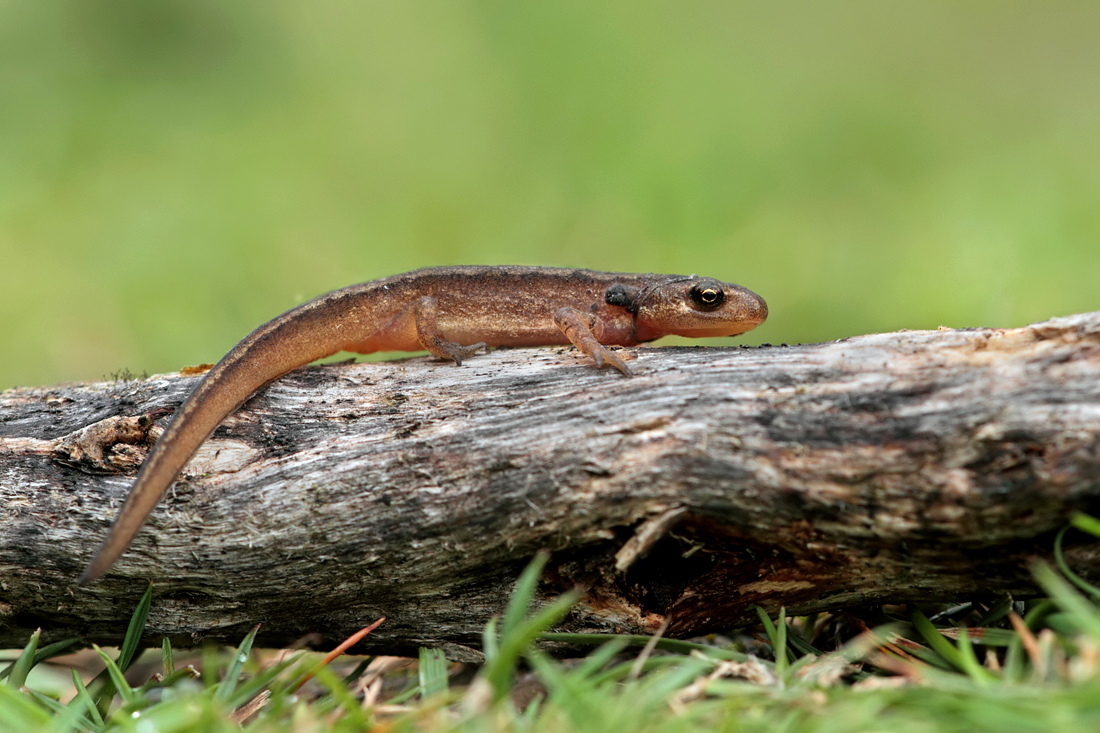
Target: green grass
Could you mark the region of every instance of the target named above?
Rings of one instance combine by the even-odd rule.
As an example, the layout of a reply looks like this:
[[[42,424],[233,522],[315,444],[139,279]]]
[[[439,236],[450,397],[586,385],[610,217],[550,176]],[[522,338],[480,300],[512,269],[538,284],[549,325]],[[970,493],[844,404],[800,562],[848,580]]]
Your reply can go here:
[[[1009,599],[939,609],[889,606],[865,615],[880,623],[873,629],[851,615],[789,618],[760,613],[760,626],[694,642],[658,638],[548,633],[576,599],[569,594],[539,608],[531,605],[546,557],[539,556],[520,577],[504,616],[485,625],[485,663],[475,669],[448,663],[438,651],[424,649],[402,669],[382,674],[366,658],[344,657],[320,666],[317,653],[253,651],[254,629],[235,650],[207,648],[199,655],[175,650],[164,640],[158,673],[145,681],[127,681],[122,672],[134,658],[149,606],[148,592],[134,615],[117,660],[96,648],[105,671],[86,685],[74,669],[72,689],[46,695],[27,680],[35,669],[71,649],[37,650],[37,632],[4,672],[7,681],[0,683],[0,730],[85,731],[224,731],[377,730],[396,731],[685,731],[698,729],[744,731],[1091,731],[1100,725],[1100,609],[1064,575],[1040,563],[1033,572],[1050,599],[1029,601],[1024,619],[1014,615],[1023,605]],[[578,649],[590,645],[595,649],[578,659],[556,658],[532,643],[541,640]],[[176,667],[178,654],[189,654],[199,666]],[[1074,524],[1092,527],[1086,517]]]

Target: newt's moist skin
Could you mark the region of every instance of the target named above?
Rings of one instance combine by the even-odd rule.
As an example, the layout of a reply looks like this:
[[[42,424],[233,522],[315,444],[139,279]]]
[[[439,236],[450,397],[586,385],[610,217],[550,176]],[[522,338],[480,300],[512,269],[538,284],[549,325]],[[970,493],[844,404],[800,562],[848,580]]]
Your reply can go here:
[[[294,369],[338,352],[424,351],[458,363],[480,350],[492,346],[535,346],[573,343],[600,367],[609,364],[630,377],[629,367],[605,345],[631,346],[667,335],[694,337],[729,336],[743,333],[763,323],[769,313],[763,298],[740,286],[695,276],[609,273],[574,269],[509,266],[428,268],[339,289],[295,308],[254,330],[213,367],[181,406],[146,459],[108,535],[79,582],[88,583],[109,569],[130,543],[146,517],[197,449],[223,420],[265,384]]]

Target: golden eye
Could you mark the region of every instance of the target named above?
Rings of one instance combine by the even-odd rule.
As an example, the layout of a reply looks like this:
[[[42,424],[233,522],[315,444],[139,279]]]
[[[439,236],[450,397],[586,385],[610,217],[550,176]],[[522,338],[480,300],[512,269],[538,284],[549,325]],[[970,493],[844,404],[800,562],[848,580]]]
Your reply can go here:
[[[696,306],[701,310],[708,311],[714,310],[721,306],[726,298],[723,290],[717,283],[713,282],[701,283],[695,286],[691,292],[691,297]]]

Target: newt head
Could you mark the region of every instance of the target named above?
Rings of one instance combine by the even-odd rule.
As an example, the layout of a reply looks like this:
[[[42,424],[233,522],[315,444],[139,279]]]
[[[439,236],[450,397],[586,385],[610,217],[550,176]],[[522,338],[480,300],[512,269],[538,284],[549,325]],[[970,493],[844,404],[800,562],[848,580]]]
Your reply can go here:
[[[665,335],[677,335],[694,338],[734,336],[751,330],[764,322],[768,314],[768,306],[762,297],[744,287],[710,278],[693,276],[656,283],[638,293],[632,304],[635,316],[635,333],[639,342],[652,340]]]

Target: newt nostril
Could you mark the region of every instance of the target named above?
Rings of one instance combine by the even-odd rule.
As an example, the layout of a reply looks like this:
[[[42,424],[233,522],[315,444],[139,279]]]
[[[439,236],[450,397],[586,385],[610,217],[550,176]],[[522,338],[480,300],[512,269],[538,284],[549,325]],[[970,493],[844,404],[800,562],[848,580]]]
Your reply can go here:
[[[768,307],[765,301],[759,296],[754,296],[753,305],[754,310],[762,321],[766,319],[768,315]]]

